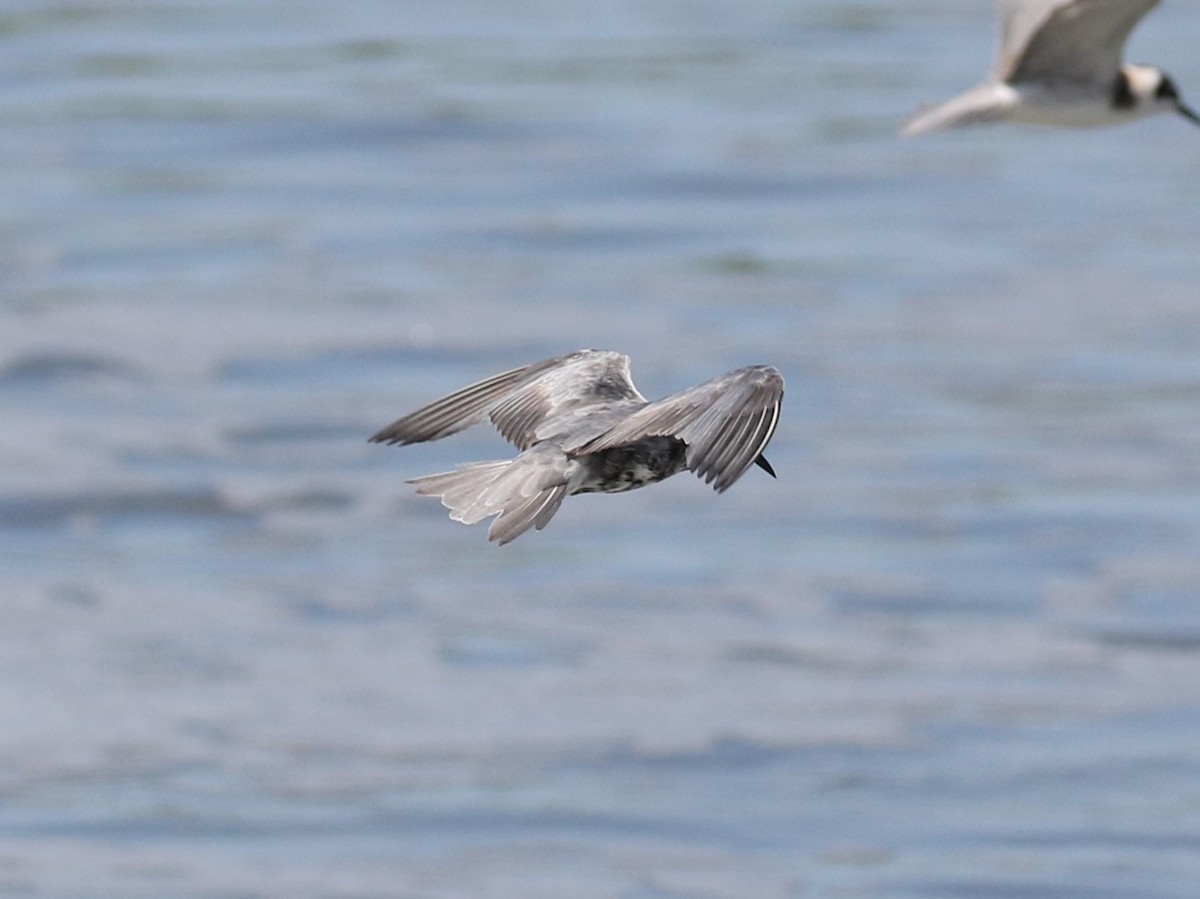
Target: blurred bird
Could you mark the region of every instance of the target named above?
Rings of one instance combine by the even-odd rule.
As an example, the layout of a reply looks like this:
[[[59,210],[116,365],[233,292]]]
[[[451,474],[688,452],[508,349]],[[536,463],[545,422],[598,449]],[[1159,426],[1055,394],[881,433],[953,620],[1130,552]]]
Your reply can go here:
[[[907,137],[945,128],[1005,120],[1069,127],[1086,127],[1120,123],[1160,112],[1177,113],[1200,125],[1200,116],[1184,104],[1173,81],[1157,67],[1121,63],[1123,47],[1132,29],[1160,0],[999,0],[999,36],[996,62],[988,81],[942,104],[919,110],[900,131]]]
[[[784,381],[777,369],[762,364],[740,368],[655,402],[647,402],[631,381],[628,356],[610,351],[583,350],[506,371],[459,390],[388,425],[370,438],[372,442],[404,445],[443,438],[488,418],[521,452],[512,460],[466,463],[453,472],[414,478],[418,494],[440,496],[452,519],[469,525],[495,515],[487,536],[503,545],[533,527],[544,529],[567,495],[591,492],[617,493],[635,489],[689,469],[720,493],[733,484],[752,463],[775,475],[762,453],[776,429],[783,395]]]

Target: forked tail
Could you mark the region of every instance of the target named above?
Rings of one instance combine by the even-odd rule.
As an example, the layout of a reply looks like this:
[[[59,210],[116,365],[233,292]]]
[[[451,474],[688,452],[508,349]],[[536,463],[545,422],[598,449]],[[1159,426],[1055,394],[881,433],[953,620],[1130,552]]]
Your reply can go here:
[[[439,496],[443,505],[450,510],[450,519],[470,525],[492,516],[498,516],[489,528],[488,539],[504,545],[532,527],[542,530],[558,510],[568,486],[566,472],[569,460],[557,446],[535,446],[511,460],[469,463],[458,467],[456,471],[420,477],[410,480],[419,495]]]

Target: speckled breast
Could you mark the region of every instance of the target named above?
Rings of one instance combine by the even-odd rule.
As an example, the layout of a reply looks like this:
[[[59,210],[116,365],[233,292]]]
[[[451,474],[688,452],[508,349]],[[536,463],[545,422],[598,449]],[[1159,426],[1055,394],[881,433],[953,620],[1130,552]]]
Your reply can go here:
[[[576,493],[593,492],[623,492],[662,480],[685,469],[686,443],[673,437],[649,437],[636,443],[591,454],[579,460],[589,466],[588,475]]]

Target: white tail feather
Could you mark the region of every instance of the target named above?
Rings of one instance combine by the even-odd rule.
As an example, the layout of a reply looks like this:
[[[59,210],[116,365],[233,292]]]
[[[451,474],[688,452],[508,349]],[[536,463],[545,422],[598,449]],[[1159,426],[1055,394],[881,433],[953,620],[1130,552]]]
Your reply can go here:
[[[439,496],[443,505],[450,510],[451,519],[470,525],[492,516],[499,516],[489,530],[489,539],[504,545],[532,527],[543,529],[557,510],[567,492],[569,459],[558,446],[538,445],[510,460],[471,463],[461,466],[455,471],[411,479],[418,494]]]
[[[509,542],[532,527],[542,530],[559,507],[567,489],[565,483],[557,486],[541,491],[515,506],[507,507],[489,528],[489,539],[503,545]]]

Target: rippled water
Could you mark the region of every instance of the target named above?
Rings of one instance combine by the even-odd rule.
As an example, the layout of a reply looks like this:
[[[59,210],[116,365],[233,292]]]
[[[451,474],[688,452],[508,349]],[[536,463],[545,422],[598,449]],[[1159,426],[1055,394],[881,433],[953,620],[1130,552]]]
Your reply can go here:
[[[894,128],[917,103],[947,96],[982,76],[993,43],[990,4],[876,2],[296,4],[196,2],[7,4],[0,14],[0,587],[0,889],[6,896],[125,897],[1192,897],[1200,877],[1200,319],[1200,135],[1181,119],[1078,134],[1015,128],[898,141]],[[510,452],[486,429],[433,445],[394,450],[365,443],[375,429],[433,397],[496,371],[585,345],[629,352],[643,393],[660,396],[742,363],[773,362],[789,382],[783,420],[770,451],[777,482],[755,470],[720,498],[686,475],[628,496],[572,498],[549,527],[500,550],[404,486],[403,479]],[[1131,58],[1159,62],[1200,98],[1200,15],[1179,1],[1159,8],[1133,37]]]

